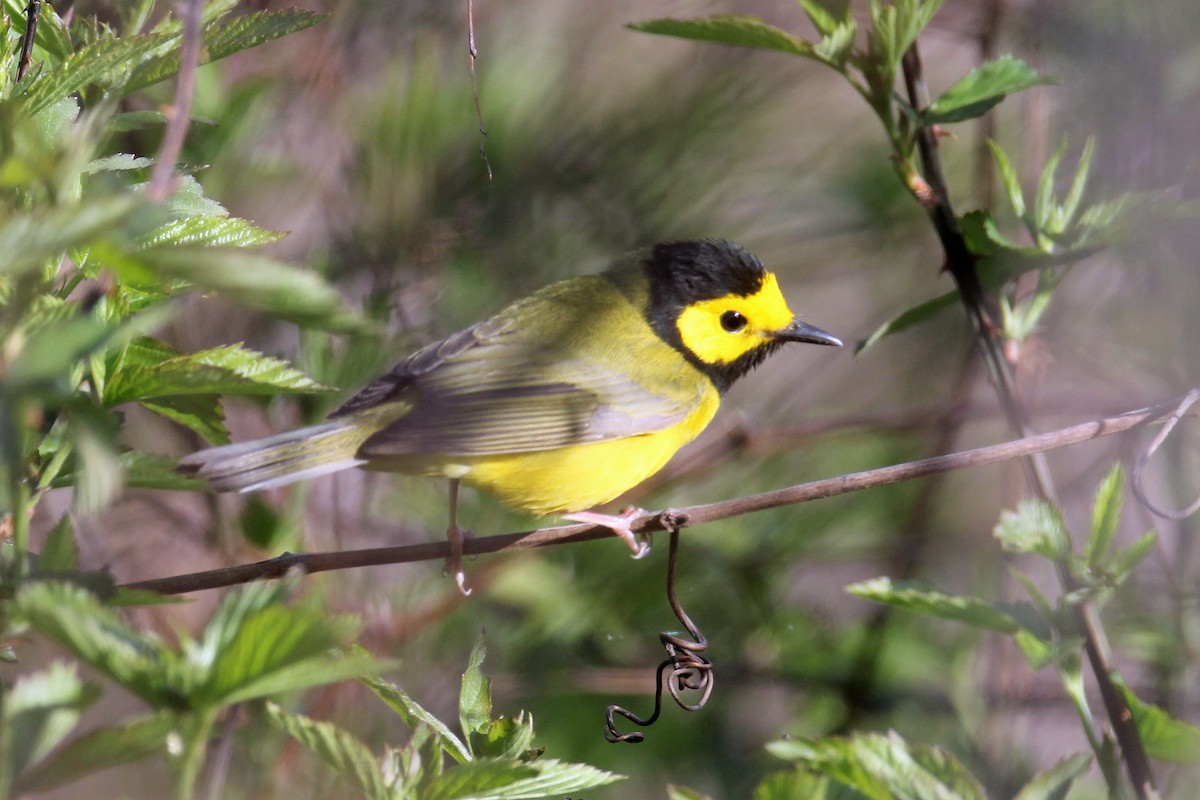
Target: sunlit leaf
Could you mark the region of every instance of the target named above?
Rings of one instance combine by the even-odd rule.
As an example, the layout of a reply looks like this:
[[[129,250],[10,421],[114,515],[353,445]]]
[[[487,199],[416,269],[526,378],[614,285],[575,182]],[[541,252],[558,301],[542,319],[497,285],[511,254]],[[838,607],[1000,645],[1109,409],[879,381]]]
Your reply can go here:
[[[1086,553],[1087,564],[1091,567],[1097,567],[1104,558],[1116,533],[1120,518],[1123,500],[1124,478],[1123,471],[1118,463],[1111,468],[1098,489],[1093,503],[1091,528]]]
[[[350,732],[329,722],[318,721],[304,716],[286,713],[274,702],[266,704],[267,719],[302,744],[315,755],[333,768],[340,775],[353,783],[371,800],[388,800],[391,796],[382,779],[379,765],[367,746]]]
[[[262,11],[217,19],[206,26],[202,34],[201,63],[209,63],[314,25],[323,20],[325,16],[298,9],[285,9],[278,11]],[[138,65],[123,88],[127,94],[171,77],[179,71],[179,51],[174,49],[170,52],[147,59]]]
[[[722,15],[705,18],[651,20],[628,25],[633,30],[672,37],[768,50],[806,57],[814,57],[815,51],[812,44],[754,17],[734,15]]]
[[[257,227],[246,220],[234,217],[189,217],[178,219],[156,229],[141,240],[140,245],[147,247],[180,246],[251,247],[261,246],[281,240],[287,234]]]
[[[852,22],[849,0],[799,0],[800,6],[820,33],[824,36],[828,36],[838,28]]]
[[[10,776],[19,776],[36,765],[73,730],[81,715],[99,696],[99,687],[80,681],[75,665],[56,661],[43,670],[18,676],[10,689],[4,692],[2,712],[5,768]]]
[[[1008,95],[1038,85],[1052,82],[1023,61],[1007,54],[974,68],[937,98],[926,111],[923,118],[926,124],[942,124],[967,120],[980,116],[1004,99]]]
[[[138,403],[148,409],[184,426],[198,434],[211,444],[217,445],[230,443],[230,437],[224,422],[224,413],[217,395],[187,395],[143,400]]]
[[[439,741],[443,750],[461,764],[472,760],[473,756],[462,741],[450,731],[447,726],[392,683],[376,677],[363,678],[364,683],[402,718],[408,726],[415,729],[419,725],[425,725],[432,731]]]
[[[993,533],[1007,552],[1032,552],[1060,562],[1070,554],[1070,542],[1060,513],[1050,505],[1038,500],[1021,500],[1016,511],[1004,511]]]
[[[1016,217],[1024,220],[1026,213],[1026,205],[1019,175],[1006,153],[995,141],[989,139],[988,143],[1005,189],[1011,206]]]
[[[121,77],[131,64],[136,64],[140,59],[171,41],[172,37],[159,34],[143,34],[119,38],[104,38],[85,46],[68,56],[59,64],[48,69],[33,83],[20,101],[26,113],[34,114],[65,96],[74,94],[92,84],[110,84]]]
[[[895,582],[885,576],[852,584],[846,587],[846,591],[858,597],[929,615],[963,622],[972,626],[1012,634],[1021,626],[1013,617],[993,604],[979,598],[946,594],[920,581],[905,581]]]
[[[541,759],[527,763],[509,760],[485,759],[454,766],[432,780],[422,793],[422,800],[530,800],[563,797],[620,780],[622,776],[582,764],[561,762],[551,759]]]

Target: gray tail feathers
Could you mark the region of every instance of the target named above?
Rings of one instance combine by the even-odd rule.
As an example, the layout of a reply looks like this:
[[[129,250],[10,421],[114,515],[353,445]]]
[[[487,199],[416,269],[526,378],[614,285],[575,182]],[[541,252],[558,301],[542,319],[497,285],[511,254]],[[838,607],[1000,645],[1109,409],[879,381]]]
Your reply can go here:
[[[213,490],[246,492],[281,486],[300,480],[351,468],[366,462],[356,454],[363,442],[379,429],[360,416],[350,416],[261,439],[203,450],[184,457],[179,463],[180,471],[208,481]]]

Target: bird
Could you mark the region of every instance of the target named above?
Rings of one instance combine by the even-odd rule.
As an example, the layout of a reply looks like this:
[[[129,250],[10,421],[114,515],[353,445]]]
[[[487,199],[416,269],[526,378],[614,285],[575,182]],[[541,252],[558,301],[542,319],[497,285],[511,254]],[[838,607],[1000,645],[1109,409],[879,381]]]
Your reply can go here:
[[[753,253],[726,239],[663,242],[625,254],[602,273],[570,278],[542,287],[480,322],[418,350],[336,408],[324,422],[260,439],[197,451],[180,460],[180,470],[206,481],[213,491],[257,491],[351,468],[449,478],[451,569],[460,592],[468,594],[461,563],[463,533],[456,524],[459,482],[480,488],[515,510],[607,527],[639,557],[649,548],[630,531],[638,508],[612,515],[592,511],[649,478],[711,422],[727,389],[790,341],[841,347],[839,338],[798,319],[788,306],[776,278]]]

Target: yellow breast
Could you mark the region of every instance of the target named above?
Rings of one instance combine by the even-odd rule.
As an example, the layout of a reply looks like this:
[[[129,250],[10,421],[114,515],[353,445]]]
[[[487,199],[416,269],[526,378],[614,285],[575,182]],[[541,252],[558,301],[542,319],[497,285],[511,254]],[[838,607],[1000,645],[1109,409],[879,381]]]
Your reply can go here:
[[[695,438],[711,421],[719,406],[719,394],[710,385],[697,408],[681,422],[659,431],[617,439],[542,451],[464,458],[460,474],[463,481],[491,493],[508,506],[538,515],[553,515],[585,510],[608,502],[660,470],[681,447]]]

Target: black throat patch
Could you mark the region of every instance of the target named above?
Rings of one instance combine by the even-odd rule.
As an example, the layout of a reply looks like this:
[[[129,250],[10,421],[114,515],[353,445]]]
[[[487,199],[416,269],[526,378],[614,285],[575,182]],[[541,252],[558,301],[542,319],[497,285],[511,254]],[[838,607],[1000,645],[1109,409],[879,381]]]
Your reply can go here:
[[[658,244],[652,248],[645,262],[645,268],[650,288],[650,297],[646,317],[655,333],[708,377],[722,395],[736,381],[761,363],[781,342],[765,340],[763,345],[726,364],[710,364],[701,360],[683,344],[677,326],[678,317],[686,307],[696,302],[731,295],[746,297],[756,293],[762,288],[767,272],[756,256],[736,244],[725,240],[699,240]]]

